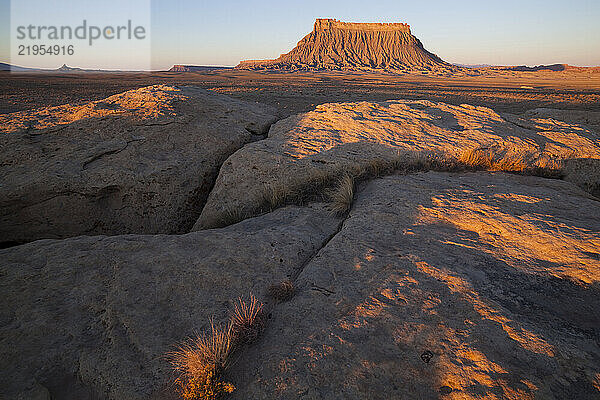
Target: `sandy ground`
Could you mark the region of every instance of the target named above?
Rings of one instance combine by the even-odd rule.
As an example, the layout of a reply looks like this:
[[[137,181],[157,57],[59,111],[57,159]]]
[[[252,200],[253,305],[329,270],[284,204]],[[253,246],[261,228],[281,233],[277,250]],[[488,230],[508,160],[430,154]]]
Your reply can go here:
[[[131,89],[154,84],[196,85],[244,100],[261,102],[275,106],[280,110],[281,117],[313,109],[316,105],[329,102],[365,101],[379,101],[393,99],[426,99],[457,104],[464,103],[487,106],[501,112],[521,113],[530,109],[541,107],[600,111],[600,74],[584,72],[506,72],[488,76],[469,76],[451,77],[365,73],[320,72],[314,73],[271,73],[247,71],[228,70],[219,72],[161,73],[62,73],[48,74],[0,73],[0,114],[34,108],[101,99]]]

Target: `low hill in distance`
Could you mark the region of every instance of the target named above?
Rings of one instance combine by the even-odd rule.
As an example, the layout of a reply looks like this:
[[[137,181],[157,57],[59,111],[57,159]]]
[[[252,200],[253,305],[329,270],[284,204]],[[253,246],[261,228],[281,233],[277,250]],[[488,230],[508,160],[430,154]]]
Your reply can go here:
[[[167,71],[170,72],[200,72],[209,71],[228,70],[233,69],[232,67],[214,66],[205,66],[183,65],[178,65],[176,64]]]
[[[9,64],[10,63],[0,63],[0,71],[24,72],[36,72],[43,71],[43,70],[32,68],[23,67]]]
[[[582,67],[574,66],[566,64],[550,64],[548,65],[528,66],[524,65],[516,66],[511,66],[491,67],[492,69],[496,69],[523,72],[528,72],[551,71],[560,72],[564,71],[573,72],[600,72],[600,67]]]
[[[60,73],[119,73],[130,72],[134,73],[145,72],[151,72],[149,71],[137,71],[115,70],[87,69],[76,67],[71,67],[66,64],[64,64],[58,68],[54,69],[48,68],[36,68],[24,67],[12,65],[8,63],[0,63],[0,71],[15,72],[40,73],[46,73],[46,74],[59,72]]]

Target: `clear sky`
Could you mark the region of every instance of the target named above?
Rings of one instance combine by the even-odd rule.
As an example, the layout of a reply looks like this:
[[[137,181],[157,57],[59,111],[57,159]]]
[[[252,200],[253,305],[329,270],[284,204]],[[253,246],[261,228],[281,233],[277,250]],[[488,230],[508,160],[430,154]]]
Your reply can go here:
[[[272,0],[170,0],[152,0],[152,69],[164,69],[176,64],[235,66],[240,60],[273,58],[292,49],[298,41],[312,29],[316,17],[332,17],[343,21],[366,22],[408,22],[413,32],[427,48],[449,62],[466,64],[527,65],[562,63],[585,66],[600,65],[600,0],[510,0],[496,1],[474,0],[432,0],[428,1],[410,0],[312,0],[294,1]],[[0,61],[9,62],[9,35],[10,5],[9,0],[0,0]],[[59,67],[63,62],[50,59],[48,67]],[[48,7],[52,7],[52,0],[47,0]]]

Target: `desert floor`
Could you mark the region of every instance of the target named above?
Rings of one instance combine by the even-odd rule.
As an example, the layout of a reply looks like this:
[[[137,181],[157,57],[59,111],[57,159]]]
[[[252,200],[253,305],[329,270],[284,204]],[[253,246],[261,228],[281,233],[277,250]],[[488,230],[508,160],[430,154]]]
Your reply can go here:
[[[315,105],[331,102],[377,101],[393,99],[426,99],[454,104],[467,104],[487,106],[501,112],[521,113],[529,109],[545,107],[596,111],[600,110],[600,74],[569,72],[504,72],[492,76],[440,77],[431,76],[325,72],[315,73],[266,73],[230,70],[225,72],[155,73],[112,73],[46,74],[0,73],[0,114],[41,107],[101,99],[127,90],[155,84],[184,85],[195,85],[248,101],[257,101],[277,107],[282,117],[301,112],[312,110]]]

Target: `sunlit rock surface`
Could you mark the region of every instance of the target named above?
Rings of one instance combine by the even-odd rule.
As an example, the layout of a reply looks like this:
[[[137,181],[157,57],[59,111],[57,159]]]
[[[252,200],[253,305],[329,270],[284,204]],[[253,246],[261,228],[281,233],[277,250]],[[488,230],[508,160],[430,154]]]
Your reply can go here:
[[[370,182],[357,196],[352,210],[341,230],[304,269],[297,281],[299,294],[289,302],[276,307],[264,340],[244,353],[229,375],[239,383],[234,399],[299,399],[432,399],[592,399],[600,396],[600,291],[600,207],[596,201],[568,182],[495,173],[448,174],[431,172],[402,176],[392,176]]]
[[[273,125],[266,140],[247,145],[228,159],[222,167],[195,229],[218,226],[224,216],[240,210],[250,215],[256,214],[271,192],[286,194],[300,191],[316,178],[339,176],[356,168],[366,167],[376,160],[396,160],[401,155],[413,156],[425,152],[435,152],[456,160],[476,149],[487,155],[498,165],[508,164],[512,169],[543,168],[563,170],[567,164],[564,160],[575,160],[576,164],[566,178],[592,189],[597,188],[600,181],[600,133],[587,127],[549,118],[524,119],[510,114],[500,115],[489,108],[466,105],[457,106],[444,103],[425,101],[394,100],[380,103],[334,103],[317,106],[314,111],[290,117]],[[594,160],[591,167],[576,160]]]
[[[0,187],[0,242],[18,243],[47,238],[62,238],[86,234],[158,233],[186,233],[196,221],[221,164],[230,154],[267,131],[274,119],[274,110],[266,106],[239,101],[198,88],[185,87],[153,86],[127,92],[98,101],[79,105],[67,105],[4,115],[0,116],[0,132],[9,133],[1,136],[0,145],[0,173],[3,178]]]
[[[239,295],[247,298],[252,293],[261,298],[268,286],[296,275],[304,264],[337,229],[339,222],[320,206],[308,207],[291,207],[223,229],[180,235],[141,235],[82,237],[60,240],[44,240],[0,251],[0,292],[0,396],[3,400],[30,399],[37,393],[49,392],[53,399],[147,399],[153,395],[162,400],[173,391],[167,380],[173,378],[165,355],[188,337],[207,328],[211,317],[223,323]]]

